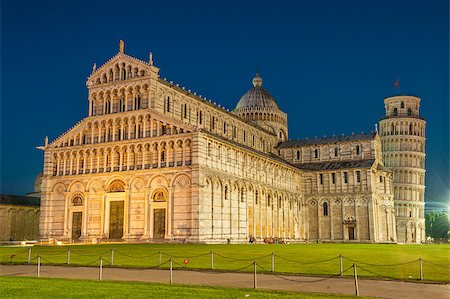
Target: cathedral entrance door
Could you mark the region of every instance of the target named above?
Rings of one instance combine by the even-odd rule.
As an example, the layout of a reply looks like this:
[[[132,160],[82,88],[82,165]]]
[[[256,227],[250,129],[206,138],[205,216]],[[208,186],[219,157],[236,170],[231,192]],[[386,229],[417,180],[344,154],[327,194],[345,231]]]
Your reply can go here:
[[[353,227],[348,227],[348,232],[349,240],[355,240],[355,236],[354,231],[355,228]]]
[[[165,222],[166,209],[154,209],[153,220],[153,238],[156,239],[163,239],[165,235]]]
[[[74,240],[78,240],[81,236],[82,215],[82,212],[73,212],[72,217],[72,239]]]
[[[123,234],[124,214],[124,201],[111,201],[110,204],[110,213],[109,234],[109,238],[112,239],[118,239],[122,238]]]

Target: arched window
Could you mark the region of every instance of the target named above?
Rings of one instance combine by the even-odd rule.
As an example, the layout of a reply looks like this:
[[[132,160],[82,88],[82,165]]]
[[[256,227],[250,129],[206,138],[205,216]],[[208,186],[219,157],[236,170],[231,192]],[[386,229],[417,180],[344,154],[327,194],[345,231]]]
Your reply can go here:
[[[401,102],[401,108],[404,108],[404,102]]]
[[[337,157],[338,157],[339,153],[339,149],[340,148],[336,147],[334,149],[334,156]]]
[[[412,109],[410,108],[409,107],[407,112],[408,116],[411,116],[412,114]]]
[[[210,129],[213,130],[215,129],[215,121],[216,121],[214,116],[212,116],[211,119],[210,125]]]
[[[228,186],[225,186],[224,191],[224,199],[227,200],[228,200]]]
[[[199,111],[199,124],[202,124],[203,120],[202,113],[202,111]]]
[[[323,204],[323,216],[328,216],[328,204],[329,203],[325,202]]]
[[[320,150],[316,149],[314,151],[314,158],[319,158],[319,151]]]
[[[114,180],[110,185],[108,192],[123,192],[125,191],[125,187],[122,181],[118,180]]]
[[[391,135],[394,135],[395,131],[395,127],[393,123],[391,126]]]
[[[259,198],[258,195],[258,191],[256,191],[255,194],[255,205],[258,205]]]
[[[163,202],[167,201],[167,199],[166,192],[162,190],[158,190],[153,194],[153,198],[152,196],[154,202]]]
[[[75,206],[82,206],[83,204],[83,200],[81,196],[77,195],[72,199],[72,205]]]
[[[135,99],[135,110],[141,109],[140,108],[141,104],[141,100],[139,94]]]
[[[110,101],[108,101],[110,100],[106,101],[105,112],[105,114],[109,114],[110,112]]]
[[[356,147],[356,155],[360,155],[360,147],[358,144]]]
[[[397,108],[394,108],[393,113],[394,116],[397,116],[398,115],[398,111]]]
[[[272,196],[268,195],[267,202],[267,206],[270,206],[271,204],[271,197]]]
[[[412,124],[410,124],[409,127],[409,134],[412,134]]]
[[[170,112],[170,98],[168,95],[166,105],[166,111],[169,112]]]
[[[93,100],[91,103],[91,107],[92,115],[96,116],[94,115],[96,115],[95,103]]]
[[[361,172],[360,171],[356,171],[356,180],[359,184],[361,181]]]
[[[300,158],[300,152],[298,149],[296,153],[297,159],[298,161]]]
[[[183,118],[187,118],[187,104],[183,104]]]
[[[243,187],[241,190],[241,202],[244,202],[245,200],[245,196],[244,198],[245,194],[244,189]]]

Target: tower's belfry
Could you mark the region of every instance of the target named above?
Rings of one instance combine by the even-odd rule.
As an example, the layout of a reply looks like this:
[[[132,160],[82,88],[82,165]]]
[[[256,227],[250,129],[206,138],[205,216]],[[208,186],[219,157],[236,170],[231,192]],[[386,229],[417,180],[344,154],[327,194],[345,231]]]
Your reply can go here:
[[[386,116],[380,120],[380,129],[384,164],[393,171],[394,198],[396,215],[397,229],[397,239],[399,243],[419,243],[425,240],[424,198],[425,186],[425,130],[426,122],[419,114],[420,102],[420,98],[412,96],[393,96],[384,99],[386,112]]]

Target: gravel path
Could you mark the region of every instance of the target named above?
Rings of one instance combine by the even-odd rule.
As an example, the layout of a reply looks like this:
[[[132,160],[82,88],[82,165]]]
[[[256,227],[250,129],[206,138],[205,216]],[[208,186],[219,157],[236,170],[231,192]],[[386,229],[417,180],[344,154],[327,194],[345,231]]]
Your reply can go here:
[[[347,278],[333,278],[325,279],[318,277],[294,276],[284,276],[268,274],[257,274],[257,289],[284,290],[298,292],[313,292],[355,295],[355,289],[354,280]],[[385,298],[417,298],[450,299],[450,284],[436,284],[358,279],[360,295]],[[199,271],[181,271],[173,270],[173,283],[191,285],[220,286],[229,287],[252,288],[254,275],[250,273],[230,273]],[[170,270],[112,268],[103,268],[103,280],[137,281],[148,282],[169,283],[170,275]],[[71,267],[42,265],[41,270],[41,277],[81,279],[99,279],[99,269],[94,267]],[[0,275],[21,276],[37,276],[37,265],[0,265]]]

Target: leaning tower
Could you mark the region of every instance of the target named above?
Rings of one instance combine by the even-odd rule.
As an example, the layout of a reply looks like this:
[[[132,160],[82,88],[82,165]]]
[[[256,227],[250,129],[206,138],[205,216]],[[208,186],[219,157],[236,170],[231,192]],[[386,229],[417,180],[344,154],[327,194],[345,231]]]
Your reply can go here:
[[[397,241],[400,243],[419,243],[425,241],[424,197],[425,185],[424,181],[425,175],[425,128],[426,122],[419,114],[420,102],[420,98],[412,96],[394,96],[389,97],[384,100],[386,112],[386,116],[380,120],[380,129],[384,164],[393,171],[394,200],[395,204],[397,232]]]

